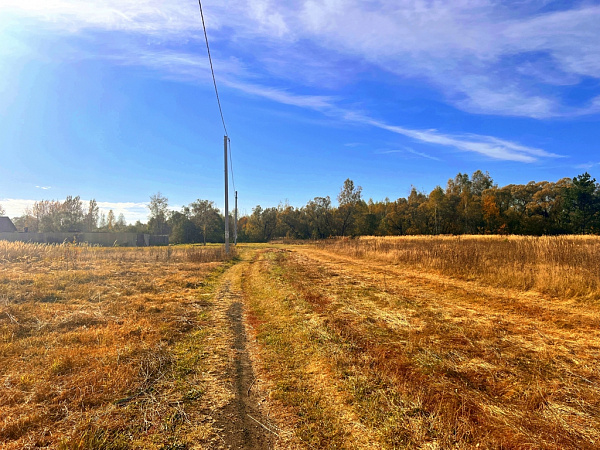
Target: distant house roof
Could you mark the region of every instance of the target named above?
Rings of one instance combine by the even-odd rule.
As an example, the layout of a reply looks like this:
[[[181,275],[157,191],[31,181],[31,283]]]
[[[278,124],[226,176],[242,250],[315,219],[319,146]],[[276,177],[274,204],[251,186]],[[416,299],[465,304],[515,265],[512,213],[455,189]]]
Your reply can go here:
[[[1,218],[0,216],[0,232],[15,232],[18,230],[17,229],[9,217],[2,216]]]

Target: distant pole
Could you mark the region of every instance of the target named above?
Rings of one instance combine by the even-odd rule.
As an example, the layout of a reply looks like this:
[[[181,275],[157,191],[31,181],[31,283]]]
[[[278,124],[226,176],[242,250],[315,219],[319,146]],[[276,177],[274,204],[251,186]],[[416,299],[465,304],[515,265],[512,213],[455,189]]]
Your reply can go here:
[[[229,214],[228,205],[228,151],[227,153],[228,145],[228,136],[224,135],[224,166],[225,188],[225,249],[226,253],[229,253],[229,221],[228,212]]]
[[[237,245],[237,216],[238,208],[237,204],[238,198],[237,189],[235,192],[235,203],[234,222],[234,244]]]

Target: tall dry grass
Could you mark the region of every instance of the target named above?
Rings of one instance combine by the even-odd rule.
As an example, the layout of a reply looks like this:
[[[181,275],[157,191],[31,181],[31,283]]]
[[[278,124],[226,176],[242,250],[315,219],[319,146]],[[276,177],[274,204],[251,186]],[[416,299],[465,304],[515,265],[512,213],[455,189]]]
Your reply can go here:
[[[211,317],[207,297],[227,258],[220,247],[105,248],[65,245],[47,245],[0,242],[0,448],[9,450],[41,447],[78,449],[107,448],[184,448],[187,442],[198,442],[206,430],[199,422],[198,402],[207,388],[202,382],[203,372],[207,371],[201,356],[205,350],[205,326]]]
[[[335,254],[308,245],[288,251],[264,251],[248,270],[245,279],[248,313],[267,372],[259,375],[271,381],[270,398],[279,403],[281,414],[294,428],[297,436],[311,448],[544,449],[598,449],[600,444],[599,309],[597,302],[579,302],[548,298],[541,303],[539,296],[513,289],[505,291],[478,283],[452,282],[450,276],[423,274],[407,268]],[[412,243],[421,244],[428,239],[415,239]]]
[[[493,286],[514,288],[522,290],[534,290],[553,296],[561,296],[600,299],[600,236],[555,236],[549,237],[503,236],[405,236],[399,237],[362,237],[355,239],[339,239],[324,241],[317,244],[320,248],[357,258],[383,261],[425,271],[430,271],[466,280],[477,280]]]
[[[232,247],[228,256],[223,246],[195,246],[133,247],[106,247],[90,246],[86,244],[44,244],[0,241],[0,263],[13,262],[58,261],[67,261],[87,263],[101,261],[144,262],[212,262],[226,260],[237,256],[236,248]]]

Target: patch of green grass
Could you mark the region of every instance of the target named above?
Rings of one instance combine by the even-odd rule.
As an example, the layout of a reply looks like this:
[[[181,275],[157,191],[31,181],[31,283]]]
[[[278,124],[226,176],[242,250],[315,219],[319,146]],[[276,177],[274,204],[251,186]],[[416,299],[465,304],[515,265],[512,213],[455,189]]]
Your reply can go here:
[[[130,441],[123,433],[117,430],[109,430],[104,428],[100,428],[94,425],[91,425],[82,432],[77,437],[63,441],[58,446],[58,450],[127,450],[132,448]]]

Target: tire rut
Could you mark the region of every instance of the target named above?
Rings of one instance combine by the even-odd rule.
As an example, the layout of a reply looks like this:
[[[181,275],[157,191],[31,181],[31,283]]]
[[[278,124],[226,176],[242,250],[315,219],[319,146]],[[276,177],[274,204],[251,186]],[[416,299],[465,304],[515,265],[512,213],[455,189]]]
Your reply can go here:
[[[247,339],[243,313],[244,309],[241,292],[233,288],[232,278],[239,276],[240,271],[233,267],[225,275],[220,288],[216,296],[217,308],[225,315],[229,330],[229,359],[226,372],[223,376],[228,383],[233,395],[231,401],[211,414],[214,420],[215,427],[219,432],[220,441],[214,442],[215,448],[226,449],[237,449],[260,450],[273,448],[275,441],[274,432],[270,430],[260,410],[257,396],[251,390],[255,380],[251,359],[247,346]]]

